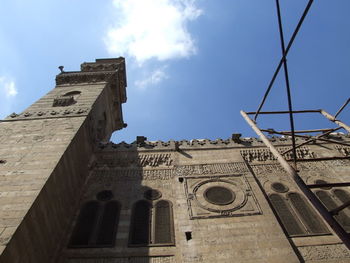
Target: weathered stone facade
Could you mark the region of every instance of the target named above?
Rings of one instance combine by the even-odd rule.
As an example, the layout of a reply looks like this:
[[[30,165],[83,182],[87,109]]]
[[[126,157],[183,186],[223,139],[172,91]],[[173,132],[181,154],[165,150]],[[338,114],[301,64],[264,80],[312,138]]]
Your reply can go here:
[[[0,262],[117,263],[136,262],[140,263],[211,262],[350,262],[350,253],[318,215],[262,142],[252,138],[231,139],[152,142],[141,140],[132,144],[108,142],[111,132],[124,127],[121,106],[126,100],[126,81],[124,59],[97,60],[93,63],[83,63],[80,72],[63,72],[56,77],[57,87],[22,113],[11,115],[0,124],[0,179],[1,225],[0,240],[2,248]],[[319,180],[327,182],[348,182],[350,178],[350,150],[348,146],[323,143],[307,145],[298,149],[299,173],[306,183],[313,184]],[[350,189],[343,188],[341,195],[334,189],[321,189],[318,194],[328,196],[339,203],[338,196],[347,197]],[[290,148],[290,139],[278,137],[270,139],[281,152]],[[339,218],[346,228],[349,224],[350,210],[347,208]],[[350,145],[350,136],[334,134],[333,139]]]

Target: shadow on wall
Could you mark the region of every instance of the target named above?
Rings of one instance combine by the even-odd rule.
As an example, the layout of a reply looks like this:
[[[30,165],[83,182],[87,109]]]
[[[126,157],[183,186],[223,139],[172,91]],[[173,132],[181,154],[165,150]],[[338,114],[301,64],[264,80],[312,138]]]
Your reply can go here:
[[[85,187],[79,210],[76,214],[71,226],[71,230],[67,242],[67,247],[60,262],[81,263],[102,263],[133,262],[141,263],[164,262],[172,262],[170,257],[155,257],[149,256],[151,247],[174,246],[173,208],[171,202],[162,198],[162,193],[156,189],[143,185],[145,160],[145,156],[138,152],[137,147],[141,145],[146,138],[142,138],[132,144],[129,148],[117,149],[110,147],[111,143],[101,145],[100,149],[96,154],[96,161]]]

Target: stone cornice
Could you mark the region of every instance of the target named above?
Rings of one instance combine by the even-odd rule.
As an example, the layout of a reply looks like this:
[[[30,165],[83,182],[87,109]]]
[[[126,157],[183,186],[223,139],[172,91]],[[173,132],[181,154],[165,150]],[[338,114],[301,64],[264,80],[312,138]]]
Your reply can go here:
[[[109,82],[113,77],[116,78],[117,76],[117,72],[115,71],[102,71],[98,72],[64,72],[56,76],[56,85],[74,84],[87,83]]]
[[[90,109],[85,107],[83,108],[68,108],[70,109],[63,108],[59,109],[57,108],[49,109],[41,111],[26,111],[20,114],[13,113],[7,117],[4,121],[23,120],[42,119],[53,118],[66,117],[81,116],[85,116],[89,113]]]
[[[240,138],[239,142],[229,138],[227,139],[215,139],[217,140],[202,139],[184,140],[176,141],[172,140],[168,141],[146,141],[141,144],[137,144],[136,142],[130,143],[123,142],[116,144],[112,142],[105,143],[101,143],[99,147],[102,151],[131,151],[135,150],[140,151],[154,150],[167,151],[173,151],[179,149],[210,149],[233,148],[260,147],[265,147],[265,145],[260,139],[254,138]],[[291,139],[286,137],[273,137],[269,139],[274,145],[283,147],[292,145]],[[332,134],[330,138],[345,142],[350,142],[349,135],[340,134]],[[308,139],[304,138],[296,138],[296,142],[299,143],[305,142]]]

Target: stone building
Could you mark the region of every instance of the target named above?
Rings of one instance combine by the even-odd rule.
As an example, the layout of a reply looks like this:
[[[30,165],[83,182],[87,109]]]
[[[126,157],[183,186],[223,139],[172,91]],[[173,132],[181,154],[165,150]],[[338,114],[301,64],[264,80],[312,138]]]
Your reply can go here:
[[[83,63],[79,72],[61,72],[56,78],[56,87],[20,114],[12,114],[0,123],[0,201],[1,205],[0,226],[1,263],[45,262],[70,263],[127,263],[226,262],[263,263],[302,262],[350,262],[350,253],[310,204],[262,142],[258,139],[233,137],[225,140],[158,141],[152,142],[143,137],[130,144],[108,142],[112,132],[124,127],[121,104],[126,102],[126,78],[124,58],[112,59],[98,59],[93,63]],[[350,142],[349,135],[331,134],[332,138],[344,144],[317,143],[298,148],[300,176],[309,184],[329,182],[345,182],[350,180],[350,147],[344,145]],[[350,188],[323,188],[314,191],[329,210],[350,199]],[[336,217],[346,230],[350,232],[350,209],[346,208]],[[291,141],[287,138],[279,137],[270,139],[280,152],[289,149]]]

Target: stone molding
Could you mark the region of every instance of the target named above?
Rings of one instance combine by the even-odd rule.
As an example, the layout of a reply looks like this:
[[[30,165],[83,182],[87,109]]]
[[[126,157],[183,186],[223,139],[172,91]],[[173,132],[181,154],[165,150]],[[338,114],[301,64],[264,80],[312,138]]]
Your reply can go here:
[[[85,62],[86,63],[81,64],[81,71],[84,72],[94,72],[111,71],[115,71],[120,67],[120,63],[99,63],[93,62],[89,63]]]
[[[117,78],[117,72],[115,71],[103,71],[99,72],[64,72],[56,76],[56,85],[72,84],[89,83],[105,82],[109,82],[111,78]]]
[[[240,142],[235,141],[230,138],[226,139],[218,139],[214,140],[204,139],[182,140],[177,141],[173,140],[167,141],[146,141],[141,145],[137,144],[136,141],[131,143],[121,142],[117,144],[111,142],[100,144],[100,149],[106,151],[120,151],[136,149],[139,150],[170,150],[193,149],[216,148],[220,149],[225,148],[234,148],[257,147],[266,147],[264,143],[260,139],[254,138],[240,138]],[[291,144],[291,139],[282,137],[274,137],[268,139],[279,148],[282,152],[289,149]],[[299,157],[306,158],[313,158],[309,147],[305,146],[297,149],[297,153]],[[350,141],[348,135],[344,135],[340,134],[337,138],[343,141]],[[308,139],[304,138],[296,138],[296,142],[299,143],[305,142]],[[286,154],[287,158],[291,158],[292,154],[291,152]],[[253,150],[261,150],[259,149],[250,149]],[[269,154],[267,153],[264,155],[269,156]]]
[[[70,107],[68,110],[67,108],[59,109],[57,107],[54,108],[49,110],[41,111],[27,111],[20,114],[13,113],[6,118],[6,120],[10,120],[29,119],[35,119],[42,118],[42,119],[49,118],[57,117],[78,116],[86,116],[90,110],[90,108],[74,108]]]
[[[175,166],[175,175],[181,177],[194,176],[198,175],[199,176],[207,175],[228,174],[238,174],[247,173],[248,171],[247,167],[246,167],[245,163],[241,162],[237,162],[233,163],[226,163],[210,164],[188,165],[179,166]]]
[[[342,155],[347,157],[350,156],[350,147],[339,145],[335,145],[335,149],[339,151]]]
[[[350,160],[343,159],[345,160],[331,160],[315,161],[311,161],[299,162],[298,165],[299,174],[303,179],[318,178],[321,176],[330,178],[339,179],[339,176],[337,172],[337,168],[350,167]],[[257,175],[260,181],[266,181],[272,178],[282,178],[289,181],[292,180],[288,174],[279,163],[272,163],[264,164],[266,163],[254,164],[249,164],[249,165],[253,171],[255,175]]]
[[[277,160],[276,158],[269,149],[248,149],[246,150],[241,150],[240,152],[244,160],[250,162],[259,161],[257,162],[273,161]],[[311,159],[316,157],[315,152],[311,151],[309,147],[303,146],[305,147],[300,147],[296,149],[297,159]],[[293,159],[293,155],[291,151],[284,155],[284,156],[286,160],[291,160]],[[290,149],[290,147],[278,147],[277,150],[281,153]]]
[[[138,153],[133,154],[133,152],[121,155],[102,155],[98,160],[96,165],[101,166],[107,165],[110,167],[158,167],[160,166],[169,167],[173,165],[173,158],[171,154],[169,153],[140,154]]]
[[[336,244],[334,245],[309,246],[299,247],[298,248],[298,249],[300,253],[304,260],[316,260],[333,260],[331,261],[338,259],[349,259],[350,257],[350,251],[342,244]]]
[[[175,174],[173,169],[160,169],[154,170],[132,169],[97,169],[93,171],[93,172],[89,180],[89,184],[98,184],[102,185],[109,184],[113,184],[114,182],[127,181],[135,181],[148,180],[152,181],[157,180],[170,180],[174,178]]]
[[[142,256],[135,257],[129,256],[131,257],[117,257],[119,258],[111,257],[105,258],[101,257],[97,258],[69,258],[67,262],[70,263],[175,263],[176,261],[174,256],[150,256],[140,257]]]

